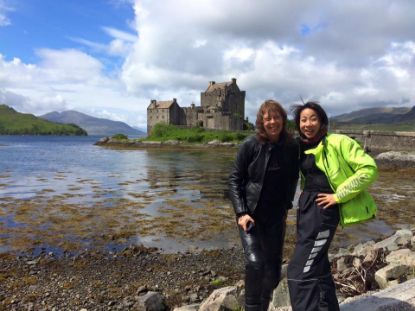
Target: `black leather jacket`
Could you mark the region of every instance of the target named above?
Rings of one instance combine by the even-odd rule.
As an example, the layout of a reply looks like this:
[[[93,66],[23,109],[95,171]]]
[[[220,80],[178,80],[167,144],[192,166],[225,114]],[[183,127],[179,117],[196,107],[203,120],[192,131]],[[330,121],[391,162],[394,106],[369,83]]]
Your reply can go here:
[[[229,178],[229,192],[236,216],[247,214],[253,215],[259,201],[266,171],[270,155],[271,146],[267,143],[261,143],[254,135],[246,139],[241,145],[237,154],[232,171]],[[299,148],[297,143],[293,140],[287,140],[286,142],[278,145],[279,148],[283,148],[282,153],[282,162],[280,166],[283,170],[283,175],[286,180],[284,189],[276,189],[276,191],[283,191],[285,200],[281,203],[288,209],[292,207],[292,201],[294,197],[298,180],[299,172]]]

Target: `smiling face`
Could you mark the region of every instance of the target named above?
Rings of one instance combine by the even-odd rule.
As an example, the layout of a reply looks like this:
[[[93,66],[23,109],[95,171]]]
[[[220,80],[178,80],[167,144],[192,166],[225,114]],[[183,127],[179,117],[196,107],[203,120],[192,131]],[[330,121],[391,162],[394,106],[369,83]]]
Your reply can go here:
[[[270,111],[269,111],[264,114],[263,119],[263,124],[264,128],[269,140],[272,142],[277,142],[282,131],[284,123],[283,118],[278,112]]]
[[[319,133],[321,126],[321,122],[317,113],[315,110],[309,108],[305,108],[307,109],[302,110],[300,114],[299,127],[302,134],[308,139],[312,139]]]

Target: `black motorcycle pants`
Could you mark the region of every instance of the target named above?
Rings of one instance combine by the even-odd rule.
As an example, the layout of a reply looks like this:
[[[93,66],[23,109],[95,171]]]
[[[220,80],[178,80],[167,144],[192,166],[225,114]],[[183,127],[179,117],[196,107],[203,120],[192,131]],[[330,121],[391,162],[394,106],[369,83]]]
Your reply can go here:
[[[285,230],[286,210],[283,216],[270,223],[255,219],[255,226],[247,233],[239,226],[239,230],[245,257],[245,311],[267,311],[273,291],[278,285],[281,275],[282,255]]]
[[[304,192],[301,195],[299,201],[299,208],[297,212],[297,241],[293,256],[288,266],[287,276],[291,302],[293,311],[338,311],[339,307],[337,299],[328,256],[328,250],[339,222],[339,209],[337,205],[326,209],[320,208],[315,202],[318,192]]]

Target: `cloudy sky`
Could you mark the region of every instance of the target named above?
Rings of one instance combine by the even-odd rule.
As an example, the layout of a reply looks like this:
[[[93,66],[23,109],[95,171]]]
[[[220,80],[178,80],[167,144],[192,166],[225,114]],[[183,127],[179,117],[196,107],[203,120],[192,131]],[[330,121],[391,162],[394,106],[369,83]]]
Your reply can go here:
[[[300,0],[296,1],[268,0],[240,0],[236,1],[206,0],[0,0],[0,101],[20,111],[39,115],[49,112],[73,109],[94,116],[123,121],[133,126],[146,127],[146,109],[151,99],[164,100],[176,98],[181,106],[200,105],[200,92],[206,89],[209,81],[223,82],[235,77],[240,88],[247,92],[246,113],[252,122],[258,105],[265,99],[272,98],[279,100],[286,108],[302,99],[318,100],[333,115],[374,106],[415,106],[415,0],[367,0],[353,1],[331,0]]]

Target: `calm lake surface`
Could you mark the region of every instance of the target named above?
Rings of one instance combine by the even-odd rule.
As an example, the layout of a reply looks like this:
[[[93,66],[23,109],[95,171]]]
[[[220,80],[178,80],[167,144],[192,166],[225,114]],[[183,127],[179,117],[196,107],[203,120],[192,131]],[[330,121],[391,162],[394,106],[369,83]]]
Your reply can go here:
[[[190,250],[200,248],[215,248],[239,245],[233,212],[227,197],[227,179],[236,151],[231,148],[211,148],[186,150],[153,148],[142,150],[117,150],[94,146],[97,137],[0,136],[0,252],[31,252],[35,254],[52,251],[56,254],[75,253],[88,249],[120,250],[131,245],[155,246],[166,252]],[[379,239],[413,223],[415,213],[414,168],[401,171],[381,171],[379,179],[371,189],[379,206],[379,214],[377,219],[368,223],[338,230],[334,243],[334,247],[345,246],[372,239]],[[295,228],[295,211],[291,210],[288,217],[287,246],[293,245]]]

